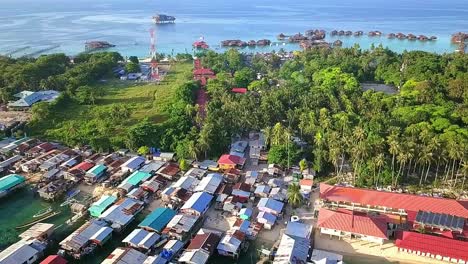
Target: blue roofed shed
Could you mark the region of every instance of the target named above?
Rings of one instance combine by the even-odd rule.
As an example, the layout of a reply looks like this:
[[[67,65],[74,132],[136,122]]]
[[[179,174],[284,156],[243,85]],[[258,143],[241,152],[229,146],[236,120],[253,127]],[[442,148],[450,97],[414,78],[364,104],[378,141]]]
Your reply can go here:
[[[91,216],[96,217],[97,217],[101,216],[102,212],[103,212],[114,203],[117,199],[115,196],[111,196],[105,195],[107,196],[102,196],[99,200],[92,204],[92,206],[87,210],[89,211]]]
[[[164,228],[176,214],[177,212],[174,210],[167,208],[158,208],[155,210],[146,217],[139,225],[139,227],[150,231],[156,231],[161,232]]]

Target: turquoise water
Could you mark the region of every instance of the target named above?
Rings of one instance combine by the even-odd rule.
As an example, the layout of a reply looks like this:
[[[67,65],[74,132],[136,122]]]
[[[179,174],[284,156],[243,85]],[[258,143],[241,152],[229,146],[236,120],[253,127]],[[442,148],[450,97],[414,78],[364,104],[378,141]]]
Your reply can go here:
[[[34,195],[27,185],[25,188],[23,188],[0,200],[0,250],[19,240],[18,235],[27,229],[27,228],[19,230],[14,227],[18,226],[34,220],[33,216],[40,210],[52,206],[55,211],[61,210],[60,214],[44,221],[45,222],[55,224],[58,228],[56,231],[56,236],[61,237],[72,231],[74,227],[63,225],[72,215],[68,206],[60,207],[60,202],[56,202],[50,203],[45,201]]]
[[[330,31],[334,29],[371,31],[379,30],[385,33],[397,32],[432,35],[440,37],[436,42],[429,42],[389,40],[385,38],[351,37],[341,37],[345,46],[351,46],[357,43],[364,48],[368,48],[372,44],[382,44],[398,52],[417,49],[442,53],[454,51],[455,47],[451,45],[449,40],[452,33],[468,29],[468,6],[466,0],[448,0],[444,1],[428,0],[400,0],[388,1],[384,0],[322,1],[298,0],[294,1],[282,0],[239,0],[235,1],[203,0],[168,1],[156,0],[83,0],[79,1],[63,0],[2,0],[0,11],[0,53],[7,54],[19,48],[26,48],[12,55],[18,56],[53,47],[59,46],[46,52],[64,52],[68,54],[75,54],[84,50],[84,42],[91,40],[106,40],[118,46],[114,49],[126,55],[146,56],[149,52],[149,29],[153,27],[157,30],[158,51],[165,53],[191,51],[191,43],[202,35],[214,49],[223,50],[218,47],[221,40],[238,38],[245,40],[267,38],[274,40],[279,33],[291,34],[311,29],[318,28]],[[177,24],[156,26],[152,24],[151,16],[159,12],[177,16]],[[287,50],[299,49],[297,45],[264,47],[260,51],[277,50],[282,47]]]

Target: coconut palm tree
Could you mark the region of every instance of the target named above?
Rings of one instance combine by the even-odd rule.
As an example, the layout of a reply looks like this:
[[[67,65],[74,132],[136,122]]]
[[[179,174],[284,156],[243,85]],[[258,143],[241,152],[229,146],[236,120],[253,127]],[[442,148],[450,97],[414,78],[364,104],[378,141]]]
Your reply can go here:
[[[379,180],[382,167],[385,165],[385,157],[383,153],[379,153],[378,155],[374,157],[374,164],[378,171],[377,173],[377,177],[375,181],[375,183],[376,187],[377,187]],[[375,178],[375,175],[374,176]]]
[[[300,191],[300,187],[298,184],[294,183],[290,185],[289,186],[287,192],[288,202],[294,207],[298,207],[301,203],[303,198],[301,193]]]

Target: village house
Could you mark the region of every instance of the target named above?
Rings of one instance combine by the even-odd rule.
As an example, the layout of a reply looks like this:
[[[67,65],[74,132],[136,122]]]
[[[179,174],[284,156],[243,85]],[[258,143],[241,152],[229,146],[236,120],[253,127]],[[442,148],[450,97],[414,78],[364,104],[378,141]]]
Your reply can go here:
[[[105,178],[107,168],[105,165],[99,164],[90,169],[85,175],[85,179],[86,183],[91,184],[97,183],[98,182],[102,182]]]
[[[53,232],[54,228],[54,224],[39,223],[34,225],[24,232],[19,235],[20,240],[10,246],[4,250],[0,252],[0,263],[5,264],[9,264],[24,263],[28,264],[37,263],[39,259],[43,256],[47,248],[48,244],[48,240]]]
[[[145,162],[145,158],[140,156],[136,156],[131,158],[121,165],[121,168],[122,172],[133,172],[139,169]]]
[[[92,253],[96,245],[102,246],[111,238],[113,230],[114,229],[110,228],[106,222],[99,220],[92,220],[84,224],[63,240],[59,244],[62,250],[68,255],[76,259],[79,259],[85,255]]]
[[[236,196],[230,196],[225,199],[222,209],[224,211],[234,215],[236,214],[242,209],[243,203],[242,203],[240,198]]]
[[[278,248],[273,261],[273,264],[305,263],[308,263],[309,259],[309,254],[311,247],[311,242],[310,240],[312,229],[313,228],[309,225],[297,222],[289,222],[285,231],[281,238]]]
[[[24,110],[28,109],[33,105],[38,102],[52,102],[56,100],[59,96],[60,92],[53,90],[43,90],[39,91],[23,91],[14,95],[15,97],[20,98],[16,101],[8,103],[8,108],[20,110]]]
[[[151,178],[153,176],[149,173],[143,172],[136,170],[130,175],[122,181],[120,185],[117,188],[123,192],[125,194],[129,193],[132,190],[137,187],[145,181]]]
[[[213,196],[207,193],[203,192],[196,192],[198,193],[194,193],[182,207],[180,210],[180,212],[193,215],[199,216],[204,214],[208,209],[213,198]]]
[[[100,264],[143,264],[147,258],[148,257],[144,254],[132,248],[126,248],[118,247]]]
[[[287,198],[287,190],[280,187],[274,187],[276,188],[272,188],[268,197],[279,201],[282,202],[284,202]]]
[[[224,182],[233,184],[238,182],[241,176],[241,171],[237,169],[227,169],[229,170],[225,170],[223,174],[224,180]]]
[[[273,199],[269,198],[261,198],[257,206],[259,210],[260,211],[272,214],[276,216],[280,216],[281,215],[284,204],[283,203]]]
[[[190,168],[184,175],[184,176],[189,177],[193,177],[200,180],[204,177],[207,171],[205,169],[195,168]]]
[[[153,154],[153,160],[167,162],[174,161],[175,153],[171,152],[157,152]]]
[[[70,169],[64,174],[64,178],[71,181],[78,182],[82,180],[88,170],[89,170],[95,166],[95,164],[91,162],[85,161],[82,162],[75,166]]]
[[[251,217],[253,213],[253,212],[252,208],[243,208],[239,211],[238,216],[239,218],[245,220],[249,220]]]
[[[183,214],[179,214],[174,216],[171,220],[166,226],[162,233],[167,235],[175,239],[183,241],[190,237],[200,222],[199,220],[201,219],[199,216]]]
[[[373,217],[368,216],[351,212],[346,210],[334,211],[322,208],[319,210],[319,216],[317,222],[317,227],[320,228],[320,233],[326,235],[334,236],[340,239],[344,237],[353,238],[375,243],[382,245],[387,239],[387,224],[383,218]]]
[[[217,162],[212,160],[205,160],[201,162],[194,162],[193,166],[197,168],[199,168],[205,170],[213,171],[217,171],[219,170]]]
[[[235,168],[242,169],[245,163],[246,159],[238,156],[226,154],[225,154],[221,156],[217,163],[220,169],[225,170],[233,169]]]
[[[159,207],[161,208],[157,208],[150,213],[138,226],[138,227],[152,232],[156,232],[160,233],[176,214],[177,212],[171,209],[167,208],[163,208]]]
[[[240,200],[237,201],[244,203],[247,202],[250,197],[251,193],[251,187],[249,184],[243,183],[239,183],[235,184],[232,190],[232,196],[236,197]]]
[[[193,192],[199,184],[200,182],[198,179],[191,176],[183,176],[176,182],[171,186],[174,188],[182,188],[188,191]]]
[[[103,212],[107,209],[113,204],[114,204],[117,199],[115,196],[108,195],[104,195],[97,201],[92,204],[88,210],[91,216],[94,217],[100,217]]]
[[[126,197],[131,198],[137,200],[144,201],[144,203],[149,196],[149,193],[144,189],[141,187],[137,187],[135,188],[134,188],[129,192],[126,195]]]
[[[173,163],[167,163],[161,168],[157,171],[157,174],[160,175],[169,180],[175,180],[175,179],[180,171],[179,167],[177,164]]]
[[[271,190],[271,187],[267,185],[258,185],[255,190],[254,193],[255,197],[267,198],[268,197]]]
[[[258,165],[259,162],[261,158],[261,152],[265,150],[266,148],[266,143],[265,138],[263,133],[259,132],[252,132],[250,133],[249,134],[249,147],[250,145],[249,156],[251,160],[251,161],[254,165]]]
[[[160,168],[164,166],[166,162],[160,161],[151,161],[151,162],[144,164],[139,170],[139,171],[151,174],[152,175],[154,175]]]
[[[213,233],[208,233],[206,234],[197,234],[191,241],[187,248],[183,253],[179,259],[179,263],[196,264],[203,264],[207,263],[210,257],[215,251],[220,239],[219,236]]]
[[[264,225],[263,226],[263,227],[268,230],[271,230],[275,224],[277,219],[276,215],[274,215],[270,213],[261,211],[261,212],[258,213],[257,218],[257,222]]]
[[[244,182],[251,185],[255,185],[255,183],[257,183],[261,180],[261,176],[259,172],[257,171],[247,171],[245,175],[245,179]]]
[[[245,151],[248,146],[248,142],[246,141],[237,141],[231,145],[230,153],[228,154],[236,156],[243,158],[245,157]]]
[[[143,210],[144,203],[140,201],[134,199],[128,198],[123,198],[110,207],[110,208],[103,212],[99,218],[105,221],[110,224],[113,229],[117,232],[123,231],[135,218],[137,214]]]
[[[156,182],[155,178],[152,178],[144,182],[140,185],[141,188],[146,191],[154,194],[155,193],[159,190],[160,190],[161,185],[157,180]]]
[[[131,247],[138,250],[147,251],[153,248],[154,245],[159,241],[161,237],[157,233],[148,231],[143,229],[134,229],[129,235],[122,240],[122,241],[126,246]]]
[[[201,180],[199,184],[195,187],[194,191],[197,192],[205,192],[211,194],[215,194],[218,188],[221,184],[223,180],[223,176],[221,174],[215,173],[210,173]]]
[[[221,239],[217,247],[218,253],[219,255],[231,257],[237,259],[243,247],[245,240],[245,234],[242,232],[238,230],[231,230],[226,232],[226,233]]]

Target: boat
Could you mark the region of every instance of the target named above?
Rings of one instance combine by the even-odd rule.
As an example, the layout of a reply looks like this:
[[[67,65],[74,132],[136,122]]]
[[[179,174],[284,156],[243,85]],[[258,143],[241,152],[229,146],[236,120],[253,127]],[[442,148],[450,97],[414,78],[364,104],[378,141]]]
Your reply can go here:
[[[57,211],[55,212],[51,212],[44,216],[39,219],[32,221],[16,227],[16,229],[21,229],[32,226],[33,225],[37,223],[41,222],[45,220],[53,217],[61,213],[61,211]]]
[[[175,23],[176,18],[173,16],[171,16],[163,14],[158,14],[155,16],[153,16],[153,19],[156,24],[162,24],[171,23]]]
[[[74,197],[80,193],[80,190],[78,189],[71,192],[72,193],[67,194],[67,197],[65,201],[61,204],[59,205],[62,207],[66,206],[76,201],[77,200],[73,199]]]
[[[33,218],[41,217],[51,212],[52,211],[52,207],[47,207],[49,208],[45,208],[40,210],[34,215],[33,214]]]

